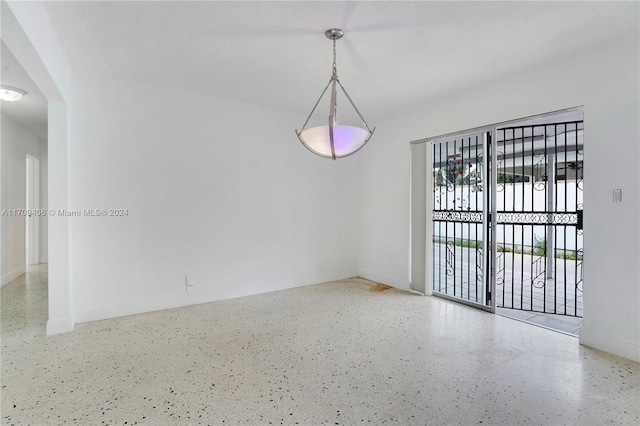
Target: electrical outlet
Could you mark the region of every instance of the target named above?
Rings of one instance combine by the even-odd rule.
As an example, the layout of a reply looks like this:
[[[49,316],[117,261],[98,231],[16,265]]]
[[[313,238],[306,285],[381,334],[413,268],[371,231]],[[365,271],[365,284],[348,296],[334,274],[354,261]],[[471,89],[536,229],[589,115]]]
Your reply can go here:
[[[613,203],[621,203],[622,201],[622,189],[614,189],[613,192]]]
[[[191,287],[195,285],[195,280],[192,276],[191,280],[188,275],[185,275],[185,279],[184,281],[185,287],[185,291],[188,295],[189,291],[189,287]]]

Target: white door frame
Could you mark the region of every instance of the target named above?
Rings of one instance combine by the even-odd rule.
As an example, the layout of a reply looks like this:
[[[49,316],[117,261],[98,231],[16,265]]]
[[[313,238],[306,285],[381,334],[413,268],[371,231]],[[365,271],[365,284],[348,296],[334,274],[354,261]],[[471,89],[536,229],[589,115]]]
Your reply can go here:
[[[56,209],[68,209],[68,123],[67,102],[71,96],[70,69],[59,44],[51,40],[52,29],[44,24],[48,22],[45,9],[40,2],[28,2],[0,1],[2,13],[2,40],[13,54],[42,93],[48,102],[48,162],[48,207]],[[73,279],[70,269],[69,217],[56,217],[48,216],[48,317],[46,333],[50,335],[73,331],[75,322],[72,297]]]
[[[38,158],[27,154],[26,157],[26,204],[27,214],[25,218],[25,262],[27,267],[30,265],[39,264],[40,243],[39,238],[39,220],[40,216],[37,213],[40,207],[40,162]]]

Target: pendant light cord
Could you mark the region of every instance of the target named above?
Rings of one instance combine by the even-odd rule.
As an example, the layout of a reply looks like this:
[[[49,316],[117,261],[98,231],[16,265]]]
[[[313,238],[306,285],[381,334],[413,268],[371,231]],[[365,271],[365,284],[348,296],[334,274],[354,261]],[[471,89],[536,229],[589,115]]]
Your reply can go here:
[[[337,74],[336,55],[336,40],[334,37],[333,42],[333,78],[334,76],[337,80]]]

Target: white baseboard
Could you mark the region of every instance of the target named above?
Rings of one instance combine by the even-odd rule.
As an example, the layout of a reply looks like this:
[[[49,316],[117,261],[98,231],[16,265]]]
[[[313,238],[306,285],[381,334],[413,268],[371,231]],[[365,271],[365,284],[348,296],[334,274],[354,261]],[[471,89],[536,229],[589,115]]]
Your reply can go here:
[[[263,283],[254,283],[251,288],[238,290],[234,288],[215,288],[208,291],[198,292],[198,287],[190,288],[190,294],[183,293],[169,297],[165,297],[152,300],[146,300],[130,303],[84,309],[74,309],[76,323],[81,323],[101,320],[174,308],[237,298],[247,296],[266,293],[349,278],[358,275],[354,269],[342,269],[327,273],[271,281]],[[261,289],[269,289],[265,291]]]
[[[3,286],[9,283],[17,278],[26,272],[26,267],[27,266],[23,265],[19,267],[18,267],[6,274],[1,277],[1,282],[0,286]]]
[[[587,329],[582,329],[579,340],[582,345],[597,349],[635,361],[640,362],[640,345],[608,336],[596,332],[592,332]]]
[[[49,319],[47,323],[46,332],[47,336],[65,333],[72,332],[74,328],[74,321],[70,318],[66,318],[60,319],[55,320]]]

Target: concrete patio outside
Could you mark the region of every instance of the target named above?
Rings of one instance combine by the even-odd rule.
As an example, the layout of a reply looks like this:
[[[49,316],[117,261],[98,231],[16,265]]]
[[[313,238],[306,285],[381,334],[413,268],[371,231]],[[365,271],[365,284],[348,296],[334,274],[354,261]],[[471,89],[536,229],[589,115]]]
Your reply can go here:
[[[496,267],[498,271],[495,299],[498,314],[542,326],[574,335],[578,335],[582,325],[583,303],[581,278],[582,274],[582,260],[562,259],[556,258],[554,264],[555,278],[545,279],[544,257],[519,253],[503,252],[498,254]],[[440,292],[474,302],[482,303],[484,291],[481,266],[483,262],[481,250],[473,248],[457,246],[448,249],[445,244],[434,244],[434,289],[438,290],[438,278],[441,284]],[[453,262],[451,262],[451,251],[453,251]]]

